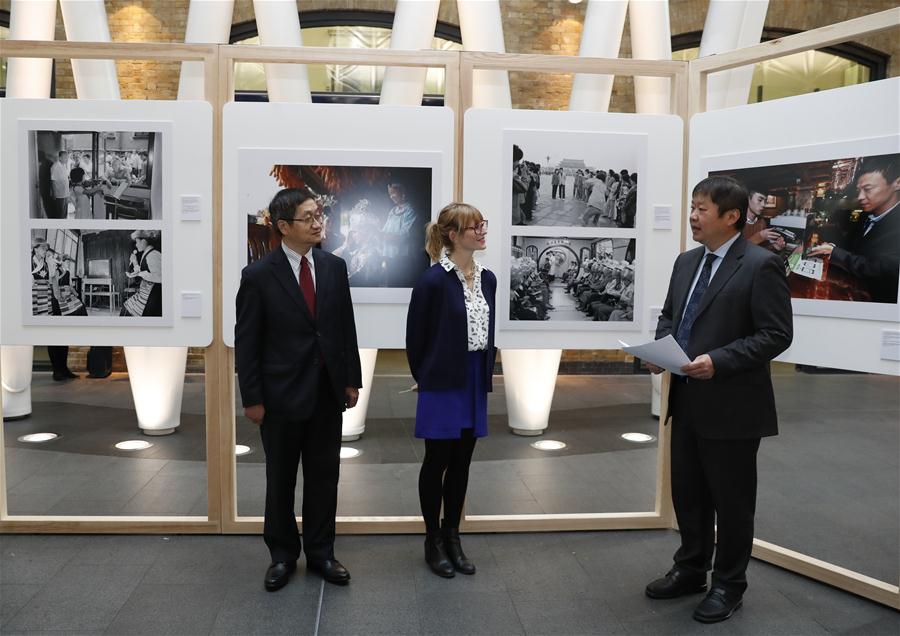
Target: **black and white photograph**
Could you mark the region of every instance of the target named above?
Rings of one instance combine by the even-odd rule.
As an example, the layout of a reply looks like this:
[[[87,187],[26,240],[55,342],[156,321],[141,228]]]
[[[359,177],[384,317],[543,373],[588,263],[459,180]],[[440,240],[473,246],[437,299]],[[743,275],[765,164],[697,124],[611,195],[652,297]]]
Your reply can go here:
[[[29,219],[121,220],[162,220],[162,134],[157,132],[123,131],[103,131],[29,130],[28,138]]]
[[[320,248],[343,258],[347,264],[351,288],[412,288],[421,273],[431,265],[424,248],[424,229],[431,219],[433,169],[428,167],[329,165],[290,165],[253,162],[241,174],[241,205],[247,216],[247,263],[256,261],[280,246],[280,237],[269,222],[267,206],[274,195],[283,188],[306,188],[314,194],[325,217],[325,230]]]
[[[636,240],[619,238],[582,238],[513,236],[511,240],[509,321],[589,322],[634,322]]]
[[[512,226],[635,228],[639,208],[638,193],[639,164],[645,145],[643,136],[589,132],[535,131],[507,131],[503,141],[511,146],[511,222]]]
[[[107,324],[115,324],[118,318],[158,318],[163,316],[163,266],[161,232],[154,230],[31,229],[30,267],[31,313],[33,317],[58,317],[60,321],[78,325],[79,318],[92,316],[113,318]]]

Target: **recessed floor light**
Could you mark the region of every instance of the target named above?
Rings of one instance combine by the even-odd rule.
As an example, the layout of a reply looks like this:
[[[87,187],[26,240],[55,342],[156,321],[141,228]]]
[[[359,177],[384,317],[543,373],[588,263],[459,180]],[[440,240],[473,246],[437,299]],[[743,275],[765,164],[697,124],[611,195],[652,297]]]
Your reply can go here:
[[[355,448],[347,446],[342,446],[340,452],[340,459],[352,459],[357,457],[361,455],[361,451]]]
[[[567,446],[564,442],[555,440],[540,440],[535,442],[530,445],[538,450],[549,451],[554,451],[563,449],[567,447]]]
[[[19,442],[37,443],[41,443],[53,440],[59,437],[57,434],[48,432],[43,432],[41,433],[35,433],[23,435],[17,438]]]
[[[657,440],[657,438],[654,436],[642,433],[629,432],[621,435],[621,438],[631,442],[640,443],[645,443]]]
[[[120,450],[132,451],[149,449],[153,444],[144,440],[127,440],[116,444],[115,447]]]
[[[252,448],[246,445],[236,444],[235,447],[235,455],[240,456],[249,454]]]

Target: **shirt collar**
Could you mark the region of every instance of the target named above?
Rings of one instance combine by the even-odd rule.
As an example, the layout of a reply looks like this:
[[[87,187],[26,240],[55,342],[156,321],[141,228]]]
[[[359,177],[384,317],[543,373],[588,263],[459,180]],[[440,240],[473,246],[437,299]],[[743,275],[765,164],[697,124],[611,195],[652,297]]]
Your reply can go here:
[[[299,264],[302,258],[306,258],[310,266],[314,266],[314,262],[312,254],[313,250],[312,248],[303,256],[286,245],[286,243],[282,240],[281,245],[284,252],[289,259]]]
[[[879,221],[885,217],[889,213],[893,211],[898,208],[899,203],[893,206],[881,214],[877,216],[869,216],[869,220],[870,220],[874,223]]]
[[[730,248],[742,234],[738,231],[732,238],[727,241],[716,250],[711,252],[708,248],[705,248],[705,256],[711,253],[716,255],[719,258],[723,260]]]
[[[459,268],[456,265],[450,258],[446,250],[442,250],[441,259],[440,257],[439,263],[446,272],[449,272],[455,269],[459,272]],[[475,274],[480,274],[483,268],[479,261],[473,257],[474,266],[473,270]]]

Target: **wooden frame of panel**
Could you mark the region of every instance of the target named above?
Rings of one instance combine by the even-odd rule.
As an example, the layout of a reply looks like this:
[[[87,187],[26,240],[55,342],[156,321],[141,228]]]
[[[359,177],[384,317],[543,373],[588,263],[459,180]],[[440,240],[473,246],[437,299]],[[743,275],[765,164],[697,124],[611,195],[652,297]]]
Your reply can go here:
[[[219,389],[215,373],[221,365],[218,349],[213,345],[205,349],[205,401],[208,508],[206,517],[184,516],[27,516],[8,514],[5,478],[5,450],[2,425],[0,427],[0,532],[15,533],[216,533],[221,531],[220,482],[219,424],[217,416]],[[152,43],[99,43],[7,40],[0,43],[3,57],[71,59],[134,59],[172,62],[195,61],[203,63],[205,99],[213,105],[213,127],[218,140],[220,109],[216,108],[218,51],[215,45]],[[213,153],[213,240],[216,247],[214,251],[214,310],[219,316],[221,304],[221,238],[220,201],[221,189],[219,180],[218,153]],[[215,337],[221,340],[221,321],[217,320]]]
[[[900,27],[900,7],[766,42],[746,48],[697,59],[690,62],[690,114],[705,112],[707,101],[708,76],[713,73],[737,68],[796,53],[818,49],[887,30]],[[900,610],[900,587],[772,543],[754,539],[753,557]]]

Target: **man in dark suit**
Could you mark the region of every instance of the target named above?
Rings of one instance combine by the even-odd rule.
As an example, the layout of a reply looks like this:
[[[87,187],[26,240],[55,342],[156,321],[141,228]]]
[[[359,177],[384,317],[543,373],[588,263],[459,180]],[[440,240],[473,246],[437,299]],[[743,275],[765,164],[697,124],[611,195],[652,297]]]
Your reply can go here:
[[[832,243],[826,243],[810,250],[809,256],[830,256],[830,265],[840,267],[857,277],[869,293],[872,302],[897,303],[900,274],[900,212],[897,207],[900,202],[900,168],[897,154],[864,159],[860,166],[856,183],[858,201],[866,214],[864,222],[858,222],[850,232],[844,249]]]
[[[303,480],[302,520],[307,566],[332,583],[343,584],[350,580],[349,572],[334,557],[334,547],[342,410],[355,406],[361,384],[361,371],[347,269],[344,260],[315,248],[322,238],[324,216],[312,194],[305,190],[285,189],[276,194],[269,206],[270,222],[282,238],[282,246],[244,269],[238,293],[235,335],[236,364],[245,416],[259,425],[266,456],[266,498],[264,536],[272,561],[263,582],[270,592],[286,585],[302,549],[293,507],[298,465],[302,456]]]
[[[730,177],[711,177],[700,182],[693,190],[690,220],[693,239],[703,245],[680,255],[675,262],[665,303],[657,327],[657,339],[672,334],[692,361],[681,369],[684,375],[673,375],[669,398],[669,415],[672,419],[671,450],[672,499],[681,535],[681,545],[674,555],[674,566],[665,576],[650,583],[645,592],[650,598],[673,598],[706,590],[709,567],[713,569],[710,591],[694,612],[694,618],[705,623],[728,619],[741,604],[747,584],[745,574],[752,549],[757,480],[756,459],[761,437],[777,435],[777,419],[769,362],[788,347],[792,339],[792,314],[789,290],[779,257],[747,241],[741,234],[749,200],[746,189]]]

